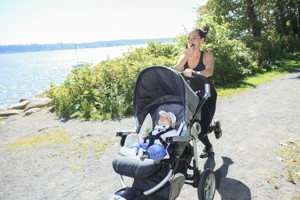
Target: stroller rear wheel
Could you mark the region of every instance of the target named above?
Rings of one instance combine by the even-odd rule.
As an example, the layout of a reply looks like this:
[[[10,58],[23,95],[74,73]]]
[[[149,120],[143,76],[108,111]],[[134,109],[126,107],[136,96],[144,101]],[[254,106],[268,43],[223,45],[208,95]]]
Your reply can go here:
[[[199,180],[198,189],[198,199],[201,200],[213,200],[215,194],[216,186],[216,181],[214,173],[211,169],[205,169],[201,175]]]

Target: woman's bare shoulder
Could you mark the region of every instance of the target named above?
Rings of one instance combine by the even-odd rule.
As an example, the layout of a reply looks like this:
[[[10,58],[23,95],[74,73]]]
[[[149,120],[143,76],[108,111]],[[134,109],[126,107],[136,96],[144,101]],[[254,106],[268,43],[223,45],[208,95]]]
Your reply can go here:
[[[209,57],[214,56],[213,52],[209,51],[205,52],[204,51],[204,56],[207,57]]]

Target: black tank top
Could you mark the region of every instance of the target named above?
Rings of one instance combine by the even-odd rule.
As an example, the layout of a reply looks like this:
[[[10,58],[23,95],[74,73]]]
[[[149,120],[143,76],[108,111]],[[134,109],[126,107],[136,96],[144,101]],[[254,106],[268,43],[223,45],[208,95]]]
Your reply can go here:
[[[201,71],[205,70],[206,66],[204,65],[203,60],[204,51],[201,51],[201,53],[199,61],[197,65],[194,69],[194,71]],[[188,61],[187,61],[184,66],[184,70],[188,68],[190,68],[188,64]],[[210,81],[212,78],[212,76],[208,77],[207,77]]]

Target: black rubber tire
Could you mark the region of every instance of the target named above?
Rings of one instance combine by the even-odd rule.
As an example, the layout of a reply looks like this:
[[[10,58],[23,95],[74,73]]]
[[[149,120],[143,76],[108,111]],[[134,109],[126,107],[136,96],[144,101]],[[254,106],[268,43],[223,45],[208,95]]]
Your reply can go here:
[[[205,169],[201,175],[200,176],[198,187],[198,199],[201,200],[213,200],[215,194],[216,188],[216,180],[214,172],[210,169]]]

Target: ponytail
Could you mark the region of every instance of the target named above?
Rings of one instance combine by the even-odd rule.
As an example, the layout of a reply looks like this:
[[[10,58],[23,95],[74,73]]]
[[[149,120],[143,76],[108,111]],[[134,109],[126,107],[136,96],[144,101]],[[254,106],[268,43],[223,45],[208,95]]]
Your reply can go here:
[[[208,25],[206,28],[205,26],[203,33],[204,31],[205,37],[204,37],[205,39],[207,34],[208,34],[210,27]]]
[[[194,29],[199,35],[200,37],[206,39],[206,35],[208,34],[210,28],[211,27],[207,26],[203,29],[205,30],[203,30],[199,28]]]

